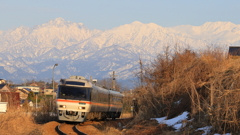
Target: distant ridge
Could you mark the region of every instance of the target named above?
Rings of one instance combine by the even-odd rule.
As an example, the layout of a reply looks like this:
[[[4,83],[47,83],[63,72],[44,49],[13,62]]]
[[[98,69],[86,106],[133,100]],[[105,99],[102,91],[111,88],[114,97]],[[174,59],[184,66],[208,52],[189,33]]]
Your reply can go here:
[[[229,45],[240,45],[240,25],[234,24],[230,22],[207,22],[200,26],[183,25],[174,27],[163,27],[153,23],[146,24],[136,21],[116,27],[112,29],[103,31],[99,30],[90,30],[82,23],[78,23],[67,21],[62,18],[57,18],[31,28],[25,27],[19,27],[12,30],[0,31],[0,42],[1,46],[0,53],[0,66],[2,67],[0,73],[2,77],[11,80],[17,80],[19,81],[36,79],[49,81],[52,74],[52,68],[55,63],[60,64],[55,70],[55,76],[56,80],[74,75],[85,75],[85,77],[92,76],[98,78],[109,77],[109,74],[114,70],[119,75],[119,79],[126,80],[134,77],[133,72],[138,69],[138,61],[140,57],[145,61],[150,61],[154,59],[157,54],[161,53],[164,47],[177,45],[184,47],[189,46],[194,49],[204,48],[207,45],[211,45],[212,44],[224,46]]]

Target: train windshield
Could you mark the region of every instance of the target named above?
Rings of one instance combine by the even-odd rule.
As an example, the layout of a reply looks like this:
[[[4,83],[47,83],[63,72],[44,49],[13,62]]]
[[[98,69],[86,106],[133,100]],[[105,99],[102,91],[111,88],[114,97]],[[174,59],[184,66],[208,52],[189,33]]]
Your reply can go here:
[[[58,98],[68,99],[83,100],[88,100],[90,96],[89,97],[90,88],[77,87],[63,86],[59,86],[58,93]]]

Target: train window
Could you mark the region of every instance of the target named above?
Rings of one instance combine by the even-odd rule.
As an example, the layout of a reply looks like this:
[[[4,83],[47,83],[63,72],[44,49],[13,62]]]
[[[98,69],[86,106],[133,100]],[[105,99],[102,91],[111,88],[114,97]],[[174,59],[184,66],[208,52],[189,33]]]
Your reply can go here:
[[[70,99],[74,99],[83,100],[90,99],[90,97],[88,93],[89,93],[90,88],[73,87],[67,86],[61,86],[60,88],[59,86],[58,98]]]
[[[66,81],[66,84],[72,85],[76,85],[85,86],[85,83],[81,82],[70,81]]]

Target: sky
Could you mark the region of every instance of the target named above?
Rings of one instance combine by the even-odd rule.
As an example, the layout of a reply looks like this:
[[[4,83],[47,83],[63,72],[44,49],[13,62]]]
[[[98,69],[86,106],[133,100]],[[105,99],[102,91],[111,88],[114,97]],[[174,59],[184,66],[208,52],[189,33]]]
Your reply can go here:
[[[240,24],[240,19],[239,15],[240,11],[240,1],[238,0],[188,0],[0,0],[0,30],[7,30],[22,26],[32,27],[46,23],[51,20],[61,17],[65,20],[83,24],[90,29],[108,30],[118,26],[131,23],[135,21],[141,22],[145,24],[152,23],[165,27],[171,27],[181,25],[188,25],[199,26],[207,22],[214,22],[218,21],[227,22],[231,22],[235,24]]]

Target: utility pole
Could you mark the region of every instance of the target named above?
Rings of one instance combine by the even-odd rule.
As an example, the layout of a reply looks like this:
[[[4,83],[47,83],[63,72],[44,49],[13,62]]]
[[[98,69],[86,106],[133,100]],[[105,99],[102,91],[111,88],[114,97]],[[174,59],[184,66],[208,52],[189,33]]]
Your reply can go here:
[[[111,75],[112,79],[112,89],[115,90],[116,90],[116,78],[114,78],[118,75],[115,75],[115,71],[113,71],[113,75]]]
[[[54,69],[57,65],[58,66],[57,62],[53,67],[52,76],[52,80],[53,88],[53,92],[55,88],[54,87]]]
[[[35,105],[36,109],[35,107],[36,113],[37,116],[37,99],[38,97],[36,93],[36,104]]]
[[[92,77],[93,76],[90,76],[90,80],[91,84],[93,80]]]

